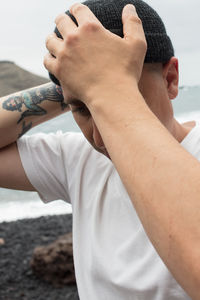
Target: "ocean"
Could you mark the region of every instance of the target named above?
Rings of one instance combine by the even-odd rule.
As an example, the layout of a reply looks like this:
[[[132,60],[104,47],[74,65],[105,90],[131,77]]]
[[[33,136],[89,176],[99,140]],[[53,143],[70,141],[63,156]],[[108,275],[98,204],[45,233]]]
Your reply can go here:
[[[39,198],[38,194],[30,192],[16,191],[5,189],[0,189],[0,222],[5,221],[11,221],[26,218],[30,218],[37,217],[45,215],[49,215],[71,213],[71,205],[64,202],[60,200],[48,204],[44,204]],[[183,122],[191,120],[200,120],[200,85],[195,87],[181,87],[177,99],[173,101],[173,104],[175,115],[178,121]],[[55,132],[61,129],[63,132],[70,131],[80,131],[73,119],[71,113],[67,113],[65,114],[38,126],[32,129],[28,134],[33,134],[39,132],[46,132],[44,133]]]

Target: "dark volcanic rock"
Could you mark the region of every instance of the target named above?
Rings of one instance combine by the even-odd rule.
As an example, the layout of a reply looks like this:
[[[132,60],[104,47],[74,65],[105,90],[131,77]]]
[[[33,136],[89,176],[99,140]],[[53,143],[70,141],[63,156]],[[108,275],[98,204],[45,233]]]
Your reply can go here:
[[[57,237],[65,234],[71,232],[72,216],[70,215],[58,215],[60,216],[40,217],[42,218],[21,220],[14,222],[8,222],[0,223],[0,237],[6,242],[0,246],[0,300],[50,300],[77,300],[79,299],[76,285],[66,285],[61,288],[56,288],[52,285],[36,277],[31,268],[30,263],[34,249],[39,245],[44,246],[48,245],[54,241]]]
[[[12,62],[6,61],[0,61],[0,97],[16,92],[22,90],[36,86],[42,84],[49,82],[50,81],[46,78],[38,76],[21,68]]]
[[[64,286],[67,284],[76,284],[75,277],[73,260],[72,237],[72,233],[69,233],[60,237],[54,242],[46,246],[41,246],[35,248],[31,262],[31,266],[35,274],[39,277],[46,281],[52,283],[56,287]]]

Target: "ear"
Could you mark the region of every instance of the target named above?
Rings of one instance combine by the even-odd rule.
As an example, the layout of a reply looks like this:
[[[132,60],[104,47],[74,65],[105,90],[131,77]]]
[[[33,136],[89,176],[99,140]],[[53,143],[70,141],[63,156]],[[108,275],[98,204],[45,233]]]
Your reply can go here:
[[[178,68],[178,59],[174,57],[173,57],[164,65],[163,70],[163,77],[166,84],[167,92],[168,90],[169,99],[171,99],[171,100],[176,98],[178,94],[179,73]]]

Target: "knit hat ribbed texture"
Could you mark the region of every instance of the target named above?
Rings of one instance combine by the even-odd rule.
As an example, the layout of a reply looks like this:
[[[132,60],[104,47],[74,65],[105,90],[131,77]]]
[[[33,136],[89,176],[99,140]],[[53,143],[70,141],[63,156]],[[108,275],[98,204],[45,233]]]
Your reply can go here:
[[[141,0],[88,0],[82,3],[88,6],[105,28],[114,33],[122,37],[123,37],[122,11],[125,5],[130,4],[135,5],[138,15],[142,22],[148,46],[146,55],[145,59],[145,63],[164,63],[168,61],[174,54],[174,50],[171,41],[166,32],[165,26],[163,22],[155,10],[152,8],[145,2]],[[77,23],[74,17],[67,10],[66,14],[70,16],[77,25]],[[50,74],[51,79],[58,84],[58,81]],[[61,36],[56,27],[55,32],[60,38]]]

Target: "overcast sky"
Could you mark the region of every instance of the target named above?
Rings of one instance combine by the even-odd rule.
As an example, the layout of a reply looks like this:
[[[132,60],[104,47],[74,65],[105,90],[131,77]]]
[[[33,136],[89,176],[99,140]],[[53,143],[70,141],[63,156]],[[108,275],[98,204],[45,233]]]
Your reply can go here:
[[[15,1],[11,0],[1,1],[0,20],[0,33],[1,39],[0,60],[11,60],[23,67],[38,74],[43,75],[47,74],[42,64],[44,54],[46,52],[44,44],[45,38],[54,29],[54,20],[57,14],[66,10],[69,6],[78,1],[68,0],[46,1],[36,0],[32,1],[22,0]],[[180,85],[200,85],[200,40],[199,36],[200,20],[199,16],[200,4],[200,0],[167,0],[163,1],[159,0],[146,0],[146,2],[156,9],[164,21],[168,32],[173,42],[175,48],[176,54],[180,61]]]

